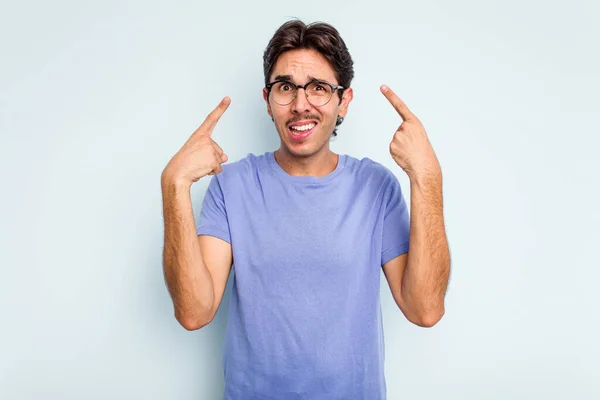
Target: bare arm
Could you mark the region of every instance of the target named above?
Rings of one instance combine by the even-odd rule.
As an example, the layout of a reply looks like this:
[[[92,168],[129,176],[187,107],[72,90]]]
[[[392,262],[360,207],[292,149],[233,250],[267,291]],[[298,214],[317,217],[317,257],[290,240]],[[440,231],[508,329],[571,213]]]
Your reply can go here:
[[[173,301],[176,318],[182,326],[189,330],[199,329],[209,323],[214,317],[222,299],[231,267],[232,259],[232,252],[230,244],[218,238],[207,236],[197,237],[190,196],[190,188],[186,185],[178,185],[163,179],[162,185],[163,189],[164,238],[163,269],[167,286]]]
[[[411,189],[410,240],[408,255],[403,255],[384,264],[384,271],[396,302],[402,311],[410,321],[420,326],[429,327],[435,325],[445,313],[444,300],[450,272],[450,258],[443,217],[442,182],[441,167],[422,123],[408,108],[404,102],[387,86],[381,86],[382,92],[398,113],[403,122],[396,131],[390,145],[390,152],[394,160],[407,174],[410,179]]]
[[[161,175],[161,184],[163,200],[164,236],[163,270],[167,286],[174,305],[175,316],[182,326],[189,330],[199,329],[210,322],[213,318],[221,301],[232,263],[232,249],[230,244],[218,238],[207,236],[197,236],[190,195],[190,190],[192,183],[207,175],[213,175],[222,172],[222,163],[227,161],[227,157],[212,138],[213,129],[221,116],[230,104],[230,99],[226,97],[220,103],[208,116],[201,126],[195,131],[184,145],[171,159]]]
[[[419,326],[430,327],[436,324],[442,317],[445,311],[444,302],[450,271],[450,257],[444,225],[442,194],[442,179],[441,174],[411,179],[411,197],[410,242],[408,253],[394,259],[385,264],[383,268],[395,301],[408,319]]]

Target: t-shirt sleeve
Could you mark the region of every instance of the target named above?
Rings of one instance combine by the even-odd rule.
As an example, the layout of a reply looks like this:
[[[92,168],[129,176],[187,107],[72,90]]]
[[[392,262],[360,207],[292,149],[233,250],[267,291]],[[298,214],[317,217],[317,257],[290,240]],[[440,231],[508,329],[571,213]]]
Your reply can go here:
[[[410,218],[409,211],[405,198],[402,192],[400,184],[395,176],[392,176],[385,190],[383,199],[385,207],[384,216],[381,261],[382,266],[389,261],[407,252],[409,248]]]
[[[198,235],[210,235],[221,239],[231,244],[231,242],[229,226],[222,187],[216,175],[212,177],[202,203],[199,219],[196,230]]]

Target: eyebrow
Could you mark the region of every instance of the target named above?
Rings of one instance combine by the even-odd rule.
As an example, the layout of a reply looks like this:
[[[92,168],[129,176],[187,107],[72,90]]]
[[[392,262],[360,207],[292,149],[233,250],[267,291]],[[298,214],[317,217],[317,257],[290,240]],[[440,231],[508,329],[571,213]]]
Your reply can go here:
[[[285,80],[294,82],[293,81],[292,76],[290,75],[278,75],[274,77],[274,81],[279,80]],[[307,76],[308,81],[313,81],[313,80],[329,82],[327,80],[319,78],[314,77],[309,75],[310,76]]]
[[[274,81],[279,80],[285,80],[292,81],[292,79],[291,75],[278,75],[273,78]]]

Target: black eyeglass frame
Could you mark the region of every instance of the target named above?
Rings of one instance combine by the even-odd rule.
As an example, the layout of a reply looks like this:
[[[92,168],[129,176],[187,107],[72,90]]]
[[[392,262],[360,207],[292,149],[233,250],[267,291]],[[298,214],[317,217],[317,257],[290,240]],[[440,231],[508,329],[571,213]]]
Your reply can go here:
[[[298,94],[298,89],[304,89],[307,100],[312,104],[307,93],[306,88],[310,85],[316,83],[322,84],[326,85],[330,87],[332,91],[332,95],[327,102],[321,105],[314,107],[320,107],[324,106],[329,103],[337,91],[342,91],[346,89],[342,86],[333,84],[326,81],[315,79],[308,82],[304,85],[298,85],[293,82],[289,80],[283,79],[279,79],[264,85],[268,92],[268,96],[270,96],[271,90],[274,85],[281,82],[290,84],[296,88],[295,95],[289,103],[285,104],[275,103],[279,105],[284,106],[291,104],[296,98]]]

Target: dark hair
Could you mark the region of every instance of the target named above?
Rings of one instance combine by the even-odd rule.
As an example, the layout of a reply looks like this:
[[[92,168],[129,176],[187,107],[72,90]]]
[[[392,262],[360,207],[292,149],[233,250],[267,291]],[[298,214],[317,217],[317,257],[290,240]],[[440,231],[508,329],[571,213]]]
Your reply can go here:
[[[327,23],[319,22],[312,23],[307,25],[299,20],[291,20],[279,27],[265,49],[263,57],[263,64],[265,84],[269,83],[270,76],[278,58],[283,52],[299,49],[311,49],[317,51],[325,57],[333,68],[339,85],[348,88],[354,76],[353,62],[345,43],[336,29]],[[336,126],[342,124],[343,118],[337,117]],[[342,91],[338,91],[340,102],[343,95]],[[337,135],[336,129],[334,129],[333,136]]]

